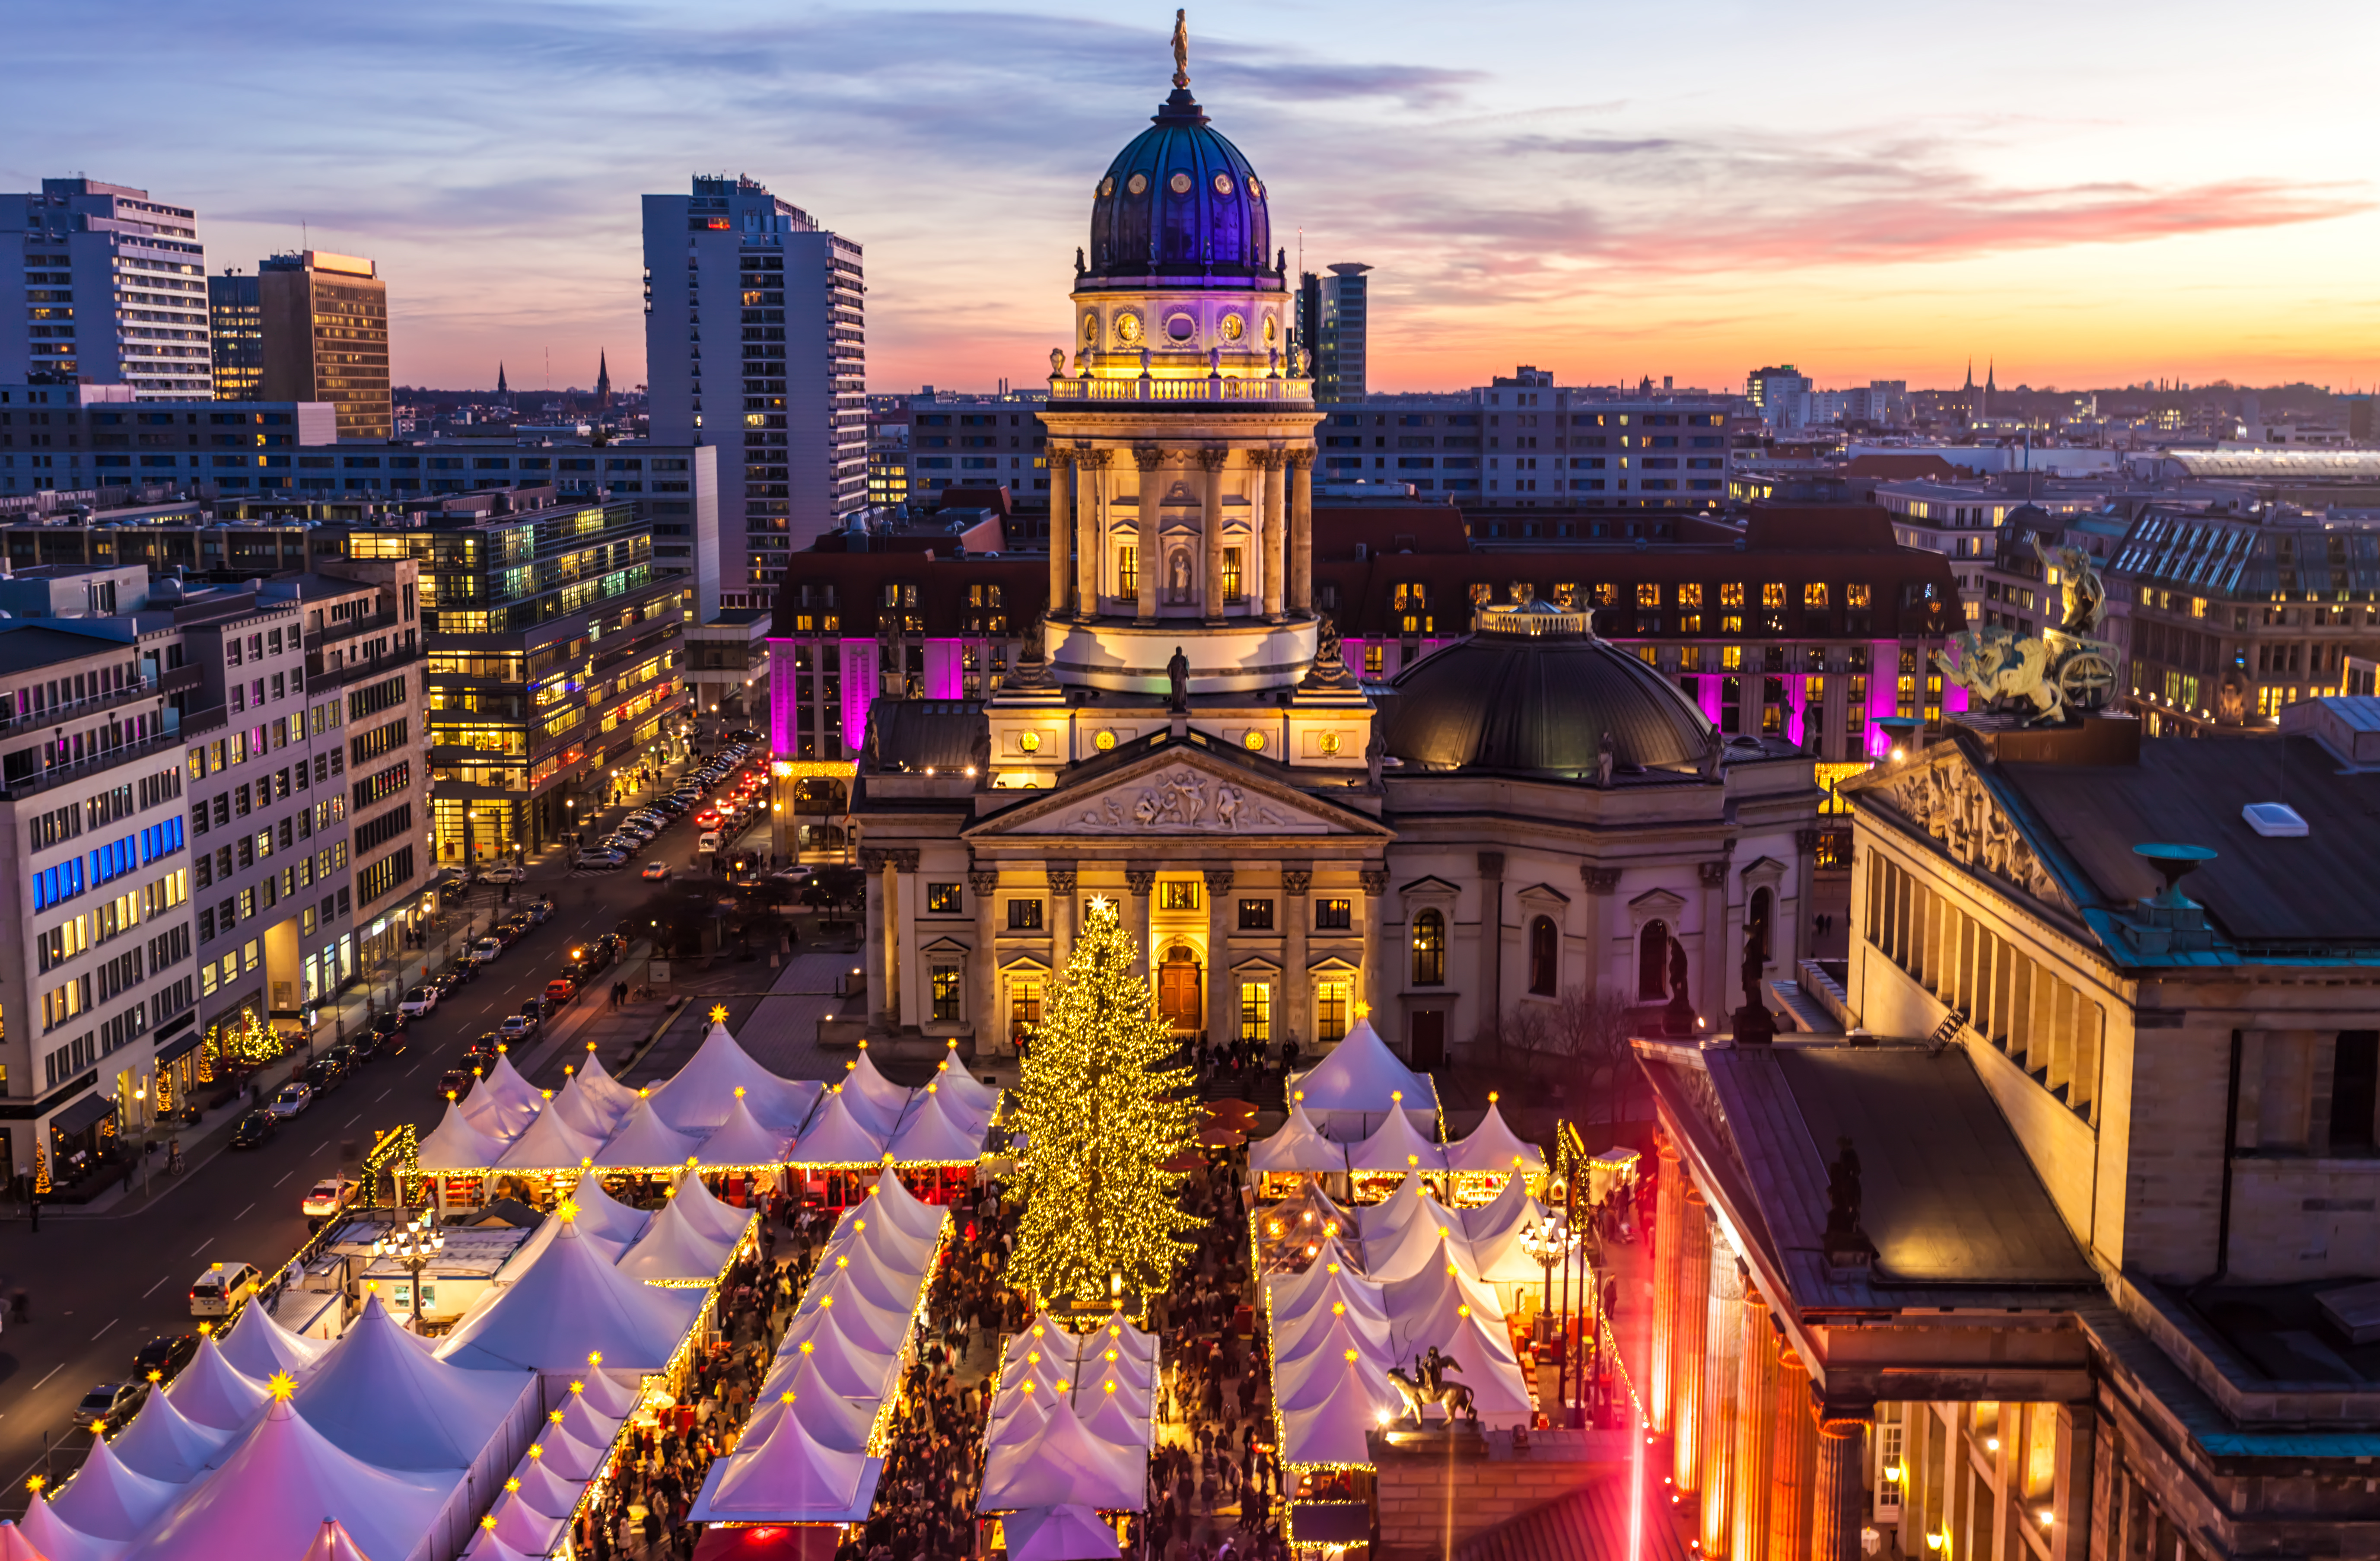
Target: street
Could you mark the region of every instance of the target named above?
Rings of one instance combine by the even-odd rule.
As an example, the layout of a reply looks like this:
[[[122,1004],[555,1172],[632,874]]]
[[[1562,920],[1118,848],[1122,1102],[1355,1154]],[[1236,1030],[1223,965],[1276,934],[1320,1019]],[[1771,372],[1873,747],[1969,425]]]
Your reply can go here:
[[[270,1274],[307,1236],[299,1202],[317,1178],[355,1169],[376,1134],[408,1119],[426,1133],[443,1116],[440,1076],[462,1059],[470,1042],[539,994],[565,963],[570,947],[613,929],[657,886],[637,876],[644,861],[667,860],[675,873],[689,871],[697,832],[690,814],[675,823],[626,866],[606,874],[573,874],[567,851],[552,851],[503,903],[502,891],[482,887],[449,914],[454,926],[474,913],[480,931],[495,917],[550,895],[557,909],[468,984],[403,1031],[404,1052],[370,1060],[259,1150],[229,1151],[225,1134],[190,1149],[192,1165],[179,1178],[153,1177],[149,1198],[135,1197],[122,1212],[86,1213],[44,1207],[37,1233],[16,1208],[0,1226],[0,1295],[28,1292],[30,1321],[0,1329],[0,1517],[24,1511],[27,1477],[46,1472],[54,1482],[79,1465],[91,1436],[67,1430],[74,1406],[95,1383],[131,1381],[133,1353],[154,1335],[192,1332],[187,1290],[210,1262],[245,1261]],[[631,979],[617,966],[599,976],[576,1006],[601,1006],[610,981]],[[443,960],[435,949],[412,951],[404,969],[416,981],[424,959]],[[285,1060],[260,1076],[276,1082],[291,1068]],[[765,820],[751,832],[765,848]],[[601,827],[629,810],[610,810]]]

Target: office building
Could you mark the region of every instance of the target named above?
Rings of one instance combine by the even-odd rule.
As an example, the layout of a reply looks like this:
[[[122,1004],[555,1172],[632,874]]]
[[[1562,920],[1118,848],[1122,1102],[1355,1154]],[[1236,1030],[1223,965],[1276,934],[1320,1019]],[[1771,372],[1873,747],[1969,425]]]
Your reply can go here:
[[[386,291],[372,260],[310,250],[270,257],[260,264],[258,278],[264,358],[258,397],[270,400],[326,401],[336,406],[339,439],[385,440],[393,436]]]
[[[1773,429],[1788,430],[1801,427],[1811,421],[1811,397],[1813,382],[1790,364],[1759,369],[1747,375],[1746,396],[1767,424]]]
[[[202,396],[136,398],[128,384],[0,384],[0,502],[14,494],[94,500],[107,490],[145,489],[196,493],[206,487],[243,493],[249,483],[286,483],[298,467],[299,446],[335,445],[335,409],[326,403],[252,402],[227,409]]]
[[[42,381],[68,384],[128,385],[137,398],[205,399],[212,388],[204,257],[192,210],[152,201],[147,191],[77,177],[42,180],[41,191],[0,197],[0,384]]]
[[[356,561],[410,558],[419,563],[428,659],[430,755],[434,785],[434,848],[441,863],[518,860],[559,842],[607,791],[610,771],[655,755],[686,707],[686,623],[693,604],[690,577],[655,563],[651,526],[633,499],[567,503],[546,486],[425,500],[357,522],[327,524],[315,533]]]
[[[260,398],[264,365],[263,331],[259,277],[230,271],[207,277],[210,341],[214,400],[246,401]]]
[[[1330,403],[1363,400],[1366,394],[1367,283],[1368,263],[1341,262],[1328,265],[1328,277],[1306,272],[1302,277],[1297,299],[1296,343],[1309,353],[1307,372],[1315,382],[1317,401]]]
[[[696,177],[690,194],[643,197],[650,427],[656,442],[719,446],[721,587],[725,606],[764,606],[791,550],[798,550],[868,502],[862,250],[749,178]]]

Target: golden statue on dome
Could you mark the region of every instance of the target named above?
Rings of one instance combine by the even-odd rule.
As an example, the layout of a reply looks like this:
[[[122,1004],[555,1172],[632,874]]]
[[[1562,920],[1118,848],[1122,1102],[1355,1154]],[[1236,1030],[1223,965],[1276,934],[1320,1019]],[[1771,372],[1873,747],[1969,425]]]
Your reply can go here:
[[[1178,8],[1171,43],[1176,68],[1172,83],[1178,89],[1188,88],[1187,61],[1189,43],[1186,23],[1186,10]]]

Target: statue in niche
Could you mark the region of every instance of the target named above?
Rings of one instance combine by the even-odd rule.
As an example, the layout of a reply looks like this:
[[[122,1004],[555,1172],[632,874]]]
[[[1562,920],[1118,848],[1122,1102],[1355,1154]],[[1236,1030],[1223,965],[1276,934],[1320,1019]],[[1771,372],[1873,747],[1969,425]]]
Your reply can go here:
[[[1862,1165],[1851,1136],[1840,1135],[1836,1158],[1827,1166],[1828,1206],[1822,1245],[1828,1262],[1839,1267],[1864,1266],[1872,1261],[1876,1250],[1862,1226]]]
[[[1612,734],[1606,728],[1599,740],[1597,760],[1597,786],[1607,789],[1611,783],[1616,762],[1616,747]]]
[[[1190,599],[1190,568],[1186,552],[1177,549],[1170,555],[1168,564],[1168,602],[1176,604],[1187,604]]]
[[[1187,682],[1189,675],[1189,665],[1181,647],[1177,645],[1167,664],[1166,670],[1169,681],[1169,710],[1175,713],[1187,712]]]

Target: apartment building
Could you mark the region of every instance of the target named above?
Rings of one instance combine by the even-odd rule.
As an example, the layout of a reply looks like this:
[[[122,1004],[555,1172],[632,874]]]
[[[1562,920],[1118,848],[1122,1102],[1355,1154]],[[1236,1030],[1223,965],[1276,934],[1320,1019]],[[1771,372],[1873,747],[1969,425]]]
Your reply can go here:
[[[215,726],[170,614],[150,611],[144,570],[130,568],[0,577],[0,901],[13,933],[0,937],[0,1162],[32,1188],[87,1172],[108,1139],[137,1120],[142,1103],[173,1103],[188,1081],[199,1033],[183,743]]]
[[[184,493],[273,491],[291,484],[300,469],[300,446],[336,445],[336,411],[327,403],[248,401],[229,408],[203,397],[140,396],[133,385],[122,384],[46,384],[0,382],[0,496],[91,494],[106,489],[166,489]]]
[[[261,295],[258,276],[227,270],[224,274],[207,276],[211,361],[214,398],[219,401],[244,401],[259,397],[263,374],[264,358]]]
[[[1295,343],[1311,354],[1308,368],[1318,403],[1361,402],[1366,397],[1367,382],[1368,308],[1368,263],[1340,262],[1327,265],[1328,276],[1307,272],[1300,277]]]
[[[264,399],[330,402],[337,408],[337,435],[342,440],[387,440],[394,434],[386,288],[370,259],[310,250],[271,256],[260,263],[258,278],[263,360],[258,395]]]
[[[59,384],[124,384],[140,399],[207,397],[212,383],[205,259],[192,210],[155,201],[144,190],[77,177],[43,179],[40,191],[0,196],[0,384],[21,384],[37,377]]]
[[[657,442],[720,446],[722,586],[727,606],[764,606],[791,550],[798,550],[867,503],[868,458],[863,257],[860,247],[748,178],[695,177],[690,194],[642,197],[650,431]],[[704,325],[711,331],[706,376]]]

